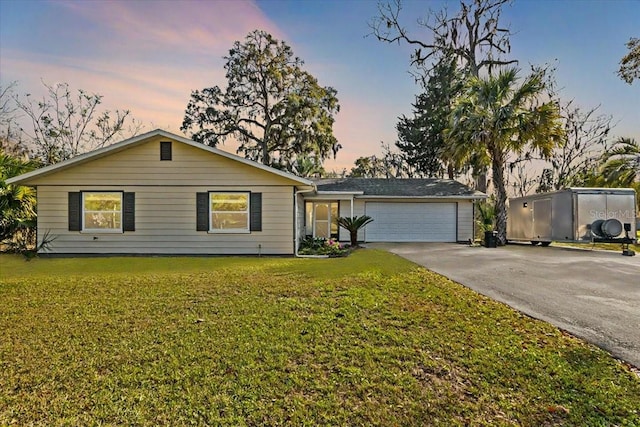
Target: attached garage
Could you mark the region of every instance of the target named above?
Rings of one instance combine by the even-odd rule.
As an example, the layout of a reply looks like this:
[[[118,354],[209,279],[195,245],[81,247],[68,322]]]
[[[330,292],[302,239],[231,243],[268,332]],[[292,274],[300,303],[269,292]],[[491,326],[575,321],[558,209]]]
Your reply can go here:
[[[474,237],[475,202],[487,198],[485,194],[472,189],[457,181],[444,179],[424,179],[340,178],[315,180],[317,191],[313,194],[304,194],[304,200],[309,204],[320,203],[325,205],[331,203],[336,204],[337,216],[348,217],[367,215],[374,220],[358,232],[358,241],[365,242],[467,242]],[[341,228],[336,230],[338,238],[342,241],[348,241],[350,234]],[[306,225],[313,225],[314,218],[310,217],[305,220]],[[308,226],[308,235],[317,236]]]
[[[411,203],[381,202],[365,202],[365,214],[371,217],[375,220],[367,226],[365,230],[364,240],[368,242],[457,242],[457,238],[456,203]]]

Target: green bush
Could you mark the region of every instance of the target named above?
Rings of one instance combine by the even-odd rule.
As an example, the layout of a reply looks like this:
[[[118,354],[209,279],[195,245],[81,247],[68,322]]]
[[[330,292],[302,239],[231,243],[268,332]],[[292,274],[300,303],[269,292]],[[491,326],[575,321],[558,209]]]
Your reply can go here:
[[[301,242],[298,253],[301,255],[317,255],[340,256],[346,256],[350,252],[348,248],[335,239],[315,238],[311,236],[308,236]]]

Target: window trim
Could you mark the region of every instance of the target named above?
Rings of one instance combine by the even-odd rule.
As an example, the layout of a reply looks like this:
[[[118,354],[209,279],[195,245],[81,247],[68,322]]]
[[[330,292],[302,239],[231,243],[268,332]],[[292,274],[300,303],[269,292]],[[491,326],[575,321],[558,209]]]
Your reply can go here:
[[[99,233],[108,234],[124,234],[124,191],[119,191],[99,190],[97,191],[81,191],[80,206],[80,233],[88,233],[95,234]],[[86,228],[85,225],[85,194],[98,194],[96,193],[119,194],[120,198],[120,229]]]
[[[208,191],[208,219],[209,225],[208,233],[213,234],[251,234],[251,191]],[[242,213],[242,211],[213,211],[212,206],[212,196],[221,194],[230,195],[244,195],[247,199],[247,207],[245,211],[247,219],[246,228],[222,229],[214,229],[212,217],[215,212],[228,212]]]

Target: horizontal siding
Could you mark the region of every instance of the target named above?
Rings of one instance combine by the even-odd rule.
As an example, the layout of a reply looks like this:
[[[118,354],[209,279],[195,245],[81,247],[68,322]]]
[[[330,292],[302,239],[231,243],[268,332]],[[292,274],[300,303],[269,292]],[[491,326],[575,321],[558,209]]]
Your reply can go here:
[[[173,145],[173,156],[171,161],[160,161],[160,141],[168,140],[164,138],[150,138],[149,141],[109,155],[105,157],[92,160],[88,162],[29,181],[29,185],[76,185],[81,184],[87,188],[98,185],[117,185],[121,186],[134,184],[140,186],[201,186],[214,184],[221,186],[252,185],[259,183],[264,186],[271,185],[294,185],[294,182],[284,177],[175,141]]]
[[[365,215],[365,201],[360,199],[356,199],[355,201],[354,199],[354,216],[360,216]],[[359,242],[367,240],[366,239],[366,225],[363,229],[362,227],[358,232],[358,240]],[[347,235],[348,237],[348,232]]]
[[[41,237],[47,232],[56,239],[50,246],[50,253],[84,253],[103,254],[110,253],[151,254],[293,254],[293,186],[235,186],[233,191],[253,191],[262,193],[262,211],[263,231],[243,234],[209,233],[196,231],[196,192],[227,190],[227,187],[209,186],[177,187],[103,186],[42,186],[38,187],[38,232]],[[85,233],[68,231],[68,216],[67,193],[73,191],[89,190],[113,190],[135,192],[136,196],[135,214],[137,231],[122,233]]]
[[[473,210],[474,205],[473,202],[465,200],[458,202],[458,241],[468,241],[469,239],[474,240],[474,235],[473,231],[474,227],[474,208]]]

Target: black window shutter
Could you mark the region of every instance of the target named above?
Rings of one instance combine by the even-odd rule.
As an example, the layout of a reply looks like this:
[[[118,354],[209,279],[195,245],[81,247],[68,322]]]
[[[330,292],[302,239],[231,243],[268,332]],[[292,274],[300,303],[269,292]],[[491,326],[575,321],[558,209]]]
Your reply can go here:
[[[262,231],[262,193],[250,193],[250,231]]]
[[[81,231],[81,192],[68,192],[68,231]]]
[[[172,145],[171,141],[161,141],[160,144],[160,160],[164,161],[168,161],[172,160]]]
[[[197,231],[209,231],[209,196],[207,192],[198,192],[197,195],[196,205],[197,215]]]
[[[135,192],[125,192],[123,195],[123,214],[124,218],[123,223],[123,231],[135,231]]]

